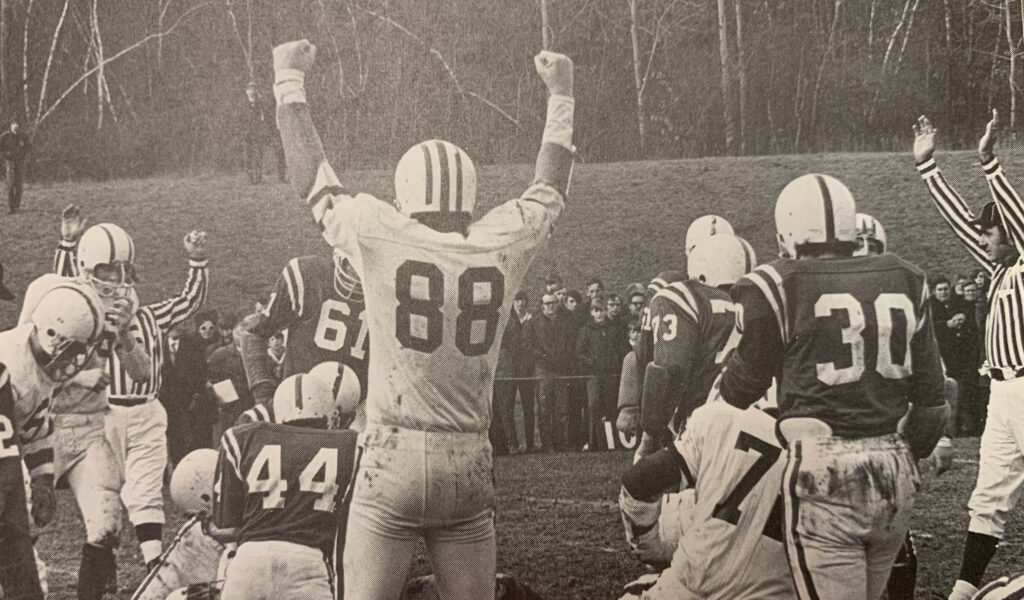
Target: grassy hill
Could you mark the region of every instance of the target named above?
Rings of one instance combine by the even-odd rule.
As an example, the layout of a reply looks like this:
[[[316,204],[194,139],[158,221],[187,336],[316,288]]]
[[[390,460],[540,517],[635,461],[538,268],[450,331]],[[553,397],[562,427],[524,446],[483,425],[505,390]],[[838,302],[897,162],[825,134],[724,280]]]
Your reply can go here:
[[[695,217],[712,212],[725,217],[753,244],[762,262],[775,256],[773,209],[776,195],[790,179],[812,171],[836,175],[850,187],[861,211],[873,214],[885,224],[892,249],[932,273],[961,273],[975,267],[933,208],[909,154],[828,154],[824,155],[730,158],[577,165],[568,208],[548,249],[536,262],[524,286],[536,293],[546,272],[559,271],[570,286],[581,287],[590,274],[602,277],[611,290],[622,290],[630,281],[646,281],[662,269],[684,267],[682,246],[686,228]],[[38,274],[48,271],[59,233],[59,210],[69,202],[79,203],[92,222],[115,221],[135,236],[143,301],[155,301],[178,290],[185,274],[185,256],[179,240],[189,230],[198,226],[210,232],[214,258],[211,268],[210,306],[245,311],[259,291],[272,284],[286,260],[296,255],[328,251],[304,206],[282,184],[248,185],[242,176],[228,177],[29,185],[22,214],[0,216],[0,251],[10,287],[19,292]],[[480,204],[484,210],[522,192],[532,178],[532,165],[483,167],[480,174]],[[940,164],[972,205],[979,206],[988,199],[988,190],[973,153],[959,152],[939,155]],[[391,173],[377,172],[341,173],[346,186],[385,198],[392,197]],[[1011,181],[1024,174],[1024,155],[1006,157],[1006,165]],[[10,304],[0,307],[0,327],[16,320],[16,309]]]

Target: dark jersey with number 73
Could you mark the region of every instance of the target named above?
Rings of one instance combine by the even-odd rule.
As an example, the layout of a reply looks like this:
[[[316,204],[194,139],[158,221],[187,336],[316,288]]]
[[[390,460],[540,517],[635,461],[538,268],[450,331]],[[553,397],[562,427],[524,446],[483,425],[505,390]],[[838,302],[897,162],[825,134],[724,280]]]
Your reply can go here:
[[[222,437],[214,490],[214,524],[220,528],[239,528],[238,538],[239,544],[251,541],[284,541],[318,548],[327,553],[331,552],[336,533],[345,526],[344,508],[339,501],[348,487],[354,467],[357,432],[349,430],[323,430],[260,422],[231,427]]]
[[[723,376],[722,395],[732,404],[744,406],[759,398],[772,375],[778,377],[781,418],[814,417],[827,423],[838,437],[876,436],[894,433],[910,402],[922,406],[939,406],[944,402],[942,368],[927,303],[928,289],[924,274],[915,266],[894,255],[851,258],[798,260],[782,259],[763,265],[740,280],[732,290],[732,296],[742,308],[743,337]]]

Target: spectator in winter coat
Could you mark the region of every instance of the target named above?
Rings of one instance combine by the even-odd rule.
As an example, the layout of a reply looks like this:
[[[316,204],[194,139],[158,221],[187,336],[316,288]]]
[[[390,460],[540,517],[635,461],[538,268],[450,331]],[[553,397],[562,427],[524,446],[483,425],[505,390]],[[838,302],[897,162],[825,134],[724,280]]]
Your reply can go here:
[[[524,350],[522,340],[526,323],[532,318],[528,310],[528,295],[520,290],[514,297],[512,310],[506,323],[501,343],[493,390],[493,421],[489,432],[494,454],[500,455],[519,450],[519,443],[514,415],[517,391],[520,398],[523,417],[523,436],[527,452],[534,452],[534,412],[535,382],[526,379],[533,377],[533,366],[530,356]]]
[[[618,375],[621,369],[623,358],[621,351],[621,343],[616,337],[618,333],[611,325],[606,316],[606,308],[599,300],[590,305],[590,322],[578,332],[576,344],[576,356],[583,373],[588,376],[586,383],[588,426],[588,448],[593,452],[604,448],[604,420],[614,420],[616,414],[616,404],[618,393]]]
[[[538,406],[541,441],[545,452],[566,450],[569,442],[568,417],[569,413],[568,384],[566,377],[572,374],[574,351],[573,327],[563,308],[559,309],[561,303],[554,294],[545,294],[542,299],[542,313],[527,321],[522,340],[524,351],[533,361],[535,375],[538,379]]]

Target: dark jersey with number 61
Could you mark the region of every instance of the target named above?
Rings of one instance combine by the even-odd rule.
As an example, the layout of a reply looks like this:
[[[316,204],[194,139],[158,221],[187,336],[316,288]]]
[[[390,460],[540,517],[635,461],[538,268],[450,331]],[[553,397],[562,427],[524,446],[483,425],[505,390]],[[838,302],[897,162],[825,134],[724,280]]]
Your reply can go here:
[[[729,403],[744,407],[760,398],[773,376],[779,379],[778,399],[782,418],[809,417],[823,420],[840,437],[866,437],[894,433],[910,402],[922,406],[939,406],[944,402],[942,368],[928,307],[928,288],[922,270],[894,255],[849,258],[797,260],[781,259],[760,267],[740,280],[732,289],[732,297],[742,308],[742,339],[723,376],[722,394]]]
[[[364,312],[365,306],[362,291],[344,295],[337,290],[335,284],[335,267],[331,258],[320,256],[305,256],[292,259],[286,264],[276,285],[274,295],[258,322],[250,327],[250,331],[262,337],[268,337],[287,329],[286,350],[282,367],[282,379],[294,374],[305,373],[322,362],[334,361],[350,366],[358,376],[364,399],[368,389],[367,375],[369,355],[369,331]]]
[[[350,481],[354,466],[357,433],[349,430],[319,430],[288,425],[257,422],[231,428],[222,436],[214,490],[214,524],[220,528],[239,528],[238,543],[254,541],[284,541],[318,548],[327,553],[331,551],[337,533],[343,533],[345,525],[344,507],[340,501]]]

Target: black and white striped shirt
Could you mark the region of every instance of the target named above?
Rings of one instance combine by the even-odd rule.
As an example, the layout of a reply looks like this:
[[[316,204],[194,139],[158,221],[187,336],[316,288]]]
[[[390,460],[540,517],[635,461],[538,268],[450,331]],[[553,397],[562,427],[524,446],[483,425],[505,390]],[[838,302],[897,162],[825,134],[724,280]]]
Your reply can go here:
[[[992,194],[1002,218],[1010,242],[1018,254],[1001,263],[989,260],[979,243],[981,235],[978,229],[969,223],[976,218],[964,201],[947,182],[935,162],[934,157],[916,166],[941,214],[977,262],[990,274],[991,282],[987,295],[988,313],[985,331],[986,362],[982,367],[1014,371],[1024,367],[1024,253],[1024,203],[1006,178],[996,157],[982,166]]]
[[[119,399],[139,400],[151,398],[160,392],[162,355],[164,344],[164,337],[170,329],[189,318],[201,308],[206,301],[208,286],[208,274],[207,261],[189,260],[189,272],[184,286],[179,294],[159,302],[142,306],[137,309],[129,330],[150,356],[150,379],[145,382],[135,382],[123,367],[117,353],[111,353],[107,366],[110,382],[107,390],[108,398],[115,401]],[[74,258],[76,246],[62,242],[57,251],[54,261],[56,273],[66,276],[78,276]]]

